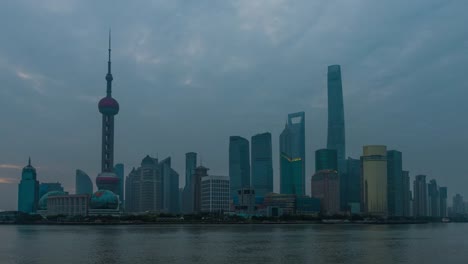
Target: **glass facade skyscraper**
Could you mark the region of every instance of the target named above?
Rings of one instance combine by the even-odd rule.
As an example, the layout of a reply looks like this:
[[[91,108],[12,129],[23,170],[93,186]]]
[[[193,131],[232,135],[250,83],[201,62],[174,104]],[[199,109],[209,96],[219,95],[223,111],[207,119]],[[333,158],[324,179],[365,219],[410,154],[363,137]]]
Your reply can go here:
[[[92,181],[88,175],[83,171],[78,169],[77,171],[76,169],[75,184],[75,189],[76,187],[75,193],[78,194],[85,194],[92,195],[93,193],[93,185]]]
[[[414,210],[413,216],[416,217],[426,217],[427,215],[427,191],[426,176],[424,175],[417,175],[414,181],[413,191],[414,193],[413,211]]]
[[[388,215],[387,188],[387,151],[386,146],[380,145],[363,146],[363,154],[362,158],[363,162],[363,204],[364,212],[374,215],[379,215],[383,216]]]
[[[388,212],[390,216],[404,216],[403,200],[404,194],[403,188],[404,186],[403,180],[402,159],[402,152],[395,150],[387,151],[387,192]]]
[[[347,166],[346,173],[339,174],[340,180],[340,203],[342,211],[346,211],[351,208],[350,204],[359,204],[361,201],[361,160],[359,159],[348,158],[346,161],[346,168]]]
[[[114,171],[118,178],[119,178],[119,182],[118,193],[115,194],[119,195],[120,200],[123,204],[124,198],[124,183],[125,179],[124,178],[124,164],[120,163],[119,163],[114,166]]]
[[[258,196],[265,196],[265,194],[273,192],[273,177],[272,154],[272,146],[271,133],[263,133],[253,136],[251,139],[251,145],[252,151],[251,156],[252,176],[251,174],[252,187],[255,191]]]
[[[305,112],[296,112],[288,115],[288,120],[280,136],[280,192],[283,194],[290,194],[305,195]]]
[[[231,199],[237,196],[237,190],[244,188],[250,188],[250,159],[249,144],[248,140],[239,136],[231,136],[229,146],[229,169],[230,187]]]
[[[189,152],[185,154],[185,185],[183,190],[182,199],[182,207],[181,209],[183,213],[192,213],[193,211],[193,200],[192,179],[195,172],[195,168],[197,167],[197,153],[193,152]]]
[[[39,183],[37,180],[37,175],[36,170],[31,164],[31,159],[29,159],[28,165],[23,168],[21,180],[19,184],[18,191],[18,211],[26,213],[35,213],[37,209],[39,198]]]
[[[340,65],[332,65],[328,67],[328,124],[327,147],[329,149],[337,149],[338,170],[340,173],[344,173],[346,169],[346,162],[345,133],[344,110],[342,86],[341,71]]]
[[[318,172],[322,170],[338,170],[337,163],[337,151],[334,149],[320,149],[315,152],[315,172]]]

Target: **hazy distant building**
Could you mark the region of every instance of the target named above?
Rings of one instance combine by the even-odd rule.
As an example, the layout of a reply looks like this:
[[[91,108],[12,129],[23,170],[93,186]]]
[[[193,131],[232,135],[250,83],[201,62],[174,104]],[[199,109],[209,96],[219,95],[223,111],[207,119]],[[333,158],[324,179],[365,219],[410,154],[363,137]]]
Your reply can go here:
[[[123,204],[124,200],[124,188],[125,184],[124,168],[124,164],[120,163],[119,163],[114,166],[114,172],[117,176],[119,179],[118,192],[115,194],[119,195],[120,200]]]
[[[163,203],[162,207],[163,211],[170,213],[179,213],[180,210],[179,205],[179,175],[171,166],[171,158],[169,157],[159,163],[160,174],[161,176],[163,188],[162,187],[163,196],[162,203]]]
[[[334,149],[320,149],[315,151],[315,172],[317,172],[323,170],[338,170],[337,159],[337,151]]]
[[[78,169],[76,170],[75,181],[75,193],[78,194],[85,194],[92,195],[93,193],[93,183],[91,179],[84,171]]]
[[[251,167],[252,171],[251,178],[252,187],[256,192],[256,196],[265,196],[265,194],[273,192],[273,176],[272,153],[272,144],[271,133],[263,133],[255,135],[251,139]]]
[[[340,212],[340,183],[338,173],[336,170],[322,170],[315,173],[312,177],[311,183],[312,197],[317,198],[321,200],[321,211],[326,214],[332,215]]]
[[[440,187],[439,190],[440,206],[439,204],[440,212],[440,217],[446,217],[448,216],[447,205],[447,187]]]
[[[202,209],[202,179],[207,176],[208,176],[208,173],[207,173],[209,169],[203,166],[198,166],[195,170],[195,172],[192,179],[193,201],[193,213],[201,213]]]
[[[440,201],[439,188],[435,179],[430,180],[430,181],[428,185],[428,216],[433,217],[440,217]]]
[[[404,216],[403,207],[403,186],[403,180],[402,157],[402,152],[395,150],[387,151],[387,191],[388,213],[391,216]]]
[[[225,176],[216,176],[211,175],[201,178],[201,212],[218,213],[229,212],[230,202],[230,196],[229,177]]]
[[[363,154],[362,158],[363,166],[363,193],[362,202],[365,212],[374,215],[388,215],[387,198],[387,153],[386,146],[380,145],[363,146]]]
[[[341,73],[341,69],[340,65],[332,65],[328,67],[328,123],[327,146],[328,149],[333,149],[337,150],[338,171],[343,174],[346,170],[346,164],[345,131],[344,112],[343,97]]]
[[[280,190],[281,194],[288,194],[305,195],[305,112],[296,112],[288,115],[288,119],[284,129],[280,136]]]
[[[412,215],[412,211],[410,209],[411,194],[410,187],[410,182],[409,171],[402,171],[402,175],[403,191],[402,200],[403,216],[408,217],[410,217]]]
[[[340,205],[342,211],[348,211],[352,206],[357,207],[356,211],[360,211],[361,195],[361,159],[354,159],[349,157],[346,161],[346,172],[339,175],[340,181]]]
[[[54,191],[59,191],[64,192],[64,189],[60,182],[56,182],[54,183],[40,183],[39,186],[39,199],[44,195],[49,192]]]
[[[119,104],[112,96],[112,85],[113,77],[111,73],[111,49],[110,36],[109,34],[108,65],[108,71],[106,75],[107,88],[106,89],[106,96],[100,100],[98,105],[99,111],[102,115],[102,132],[101,136],[102,140],[101,151],[101,172],[96,179],[96,184],[99,190],[109,190],[115,194],[119,194],[120,183],[119,179],[114,172],[114,117],[119,113]]]
[[[456,194],[453,198],[452,202],[453,214],[457,215],[461,215],[465,213],[465,203],[463,198],[460,194]]]
[[[231,136],[229,144],[229,173],[231,194],[231,198],[237,197],[237,190],[243,188],[250,188],[250,159],[249,144],[248,140],[239,136]]]
[[[427,197],[428,199],[427,191],[426,176],[424,175],[417,175],[415,178],[413,185],[414,198],[413,199],[413,209],[414,211],[413,216],[416,217],[425,217],[428,215],[427,212]]]
[[[255,200],[256,195],[255,190],[251,188],[242,188],[238,190],[237,191],[237,199],[238,203],[235,206],[235,210],[237,213],[250,215],[255,213],[256,209],[256,202],[255,204],[256,198]]]
[[[189,152],[185,154],[185,184],[182,197],[183,197],[182,202],[182,212],[185,213],[189,213],[193,212],[193,203],[192,178],[195,172],[195,168],[197,167],[197,153],[193,152]]]
[[[31,159],[28,160],[28,165],[23,168],[21,180],[19,184],[18,191],[18,211],[26,213],[35,213],[37,209],[39,198],[39,183],[37,180],[37,175],[36,170],[31,164]]]

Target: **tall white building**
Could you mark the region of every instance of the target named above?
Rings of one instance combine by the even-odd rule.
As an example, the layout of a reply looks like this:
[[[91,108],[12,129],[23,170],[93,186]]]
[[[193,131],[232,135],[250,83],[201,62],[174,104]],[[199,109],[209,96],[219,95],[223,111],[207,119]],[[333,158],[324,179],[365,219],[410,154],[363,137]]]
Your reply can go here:
[[[363,146],[363,154],[362,158],[363,162],[363,180],[362,184],[363,190],[363,203],[365,212],[374,215],[388,215],[387,200],[387,151],[386,146],[380,145]]]
[[[202,178],[201,183],[201,208],[202,212],[224,212],[229,211],[230,195],[230,182],[228,176],[214,176],[210,175]]]

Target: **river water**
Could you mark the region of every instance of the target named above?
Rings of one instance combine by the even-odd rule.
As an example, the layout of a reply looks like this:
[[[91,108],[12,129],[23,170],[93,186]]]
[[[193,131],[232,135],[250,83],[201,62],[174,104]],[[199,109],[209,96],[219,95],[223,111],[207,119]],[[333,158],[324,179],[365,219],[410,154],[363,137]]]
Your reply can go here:
[[[317,224],[303,225],[165,225],[131,226],[28,226],[0,225],[0,264],[16,264],[91,263],[102,264],[107,263],[256,263],[385,263],[414,263],[435,264],[468,263],[468,224],[441,224],[401,225],[321,225]]]

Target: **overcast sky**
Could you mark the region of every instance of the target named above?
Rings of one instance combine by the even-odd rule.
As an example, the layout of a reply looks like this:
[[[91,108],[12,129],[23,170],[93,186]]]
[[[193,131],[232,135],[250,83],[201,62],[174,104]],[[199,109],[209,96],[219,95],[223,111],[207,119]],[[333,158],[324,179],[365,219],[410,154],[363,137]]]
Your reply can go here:
[[[386,1],[364,0],[345,1],[335,0],[273,0],[193,1],[169,0],[140,1],[18,0],[0,2],[0,209],[17,209],[17,183],[30,155],[41,182],[61,182],[67,191],[74,192],[75,169],[83,169],[94,179],[100,170],[101,118],[96,104],[105,94],[108,28],[112,26],[113,95],[119,101],[121,110],[115,121],[115,161],[126,164],[126,173],[147,154],[164,158],[171,155],[174,167],[181,175],[180,185],[184,185],[184,153],[191,151],[197,152],[212,174],[228,175],[228,139],[231,134],[248,137],[267,131],[272,132],[275,190],[279,190],[278,141],[288,113],[306,111],[306,191],[310,194],[310,178],[313,172],[315,150],[326,146],[327,120],[326,78],[328,64],[342,65],[347,148],[347,156],[358,158],[365,144],[383,144],[403,152],[404,168],[410,171],[411,182],[416,174],[424,174],[449,188],[449,197],[458,192],[468,198],[468,117],[468,73],[468,0],[404,0]]]

